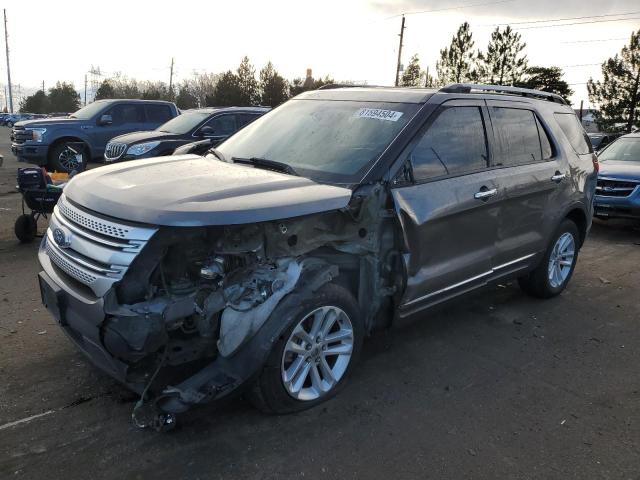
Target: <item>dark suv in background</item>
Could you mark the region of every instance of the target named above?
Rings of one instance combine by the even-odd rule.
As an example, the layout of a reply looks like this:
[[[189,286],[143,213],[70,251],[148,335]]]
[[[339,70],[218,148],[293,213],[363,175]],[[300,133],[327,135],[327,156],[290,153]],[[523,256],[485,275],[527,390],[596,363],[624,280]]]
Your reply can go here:
[[[113,137],[134,131],[154,129],[180,113],[173,103],[162,101],[140,100],[99,100],[84,107],[66,118],[52,118],[19,122],[15,124],[11,135],[12,151],[19,161],[46,166],[49,170],[62,172],[81,171],[86,167],[87,160],[102,159],[107,142]]]
[[[66,185],[39,250],[41,291],[44,303],[74,343],[97,365],[141,395],[133,416],[138,425],[173,425],[176,412],[245,389],[254,404],[266,411],[280,413],[299,411],[327,400],[345,385],[369,332],[490,283],[514,277],[530,295],[548,299],[561,293],[568,284],[590,225],[598,162],[575,112],[558,95],[517,88],[462,84],[439,89],[339,88],[304,92],[251,123],[204,156],[191,155],[172,156],[95,169],[76,176]]]
[[[228,107],[226,108],[208,108],[188,110],[152,131],[143,131],[126,134],[114,138],[107,144],[104,155],[105,162],[123,161],[168,155],[172,154],[176,148],[195,142],[204,141],[208,147],[216,146],[237,131],[270,110],[268,107]]]

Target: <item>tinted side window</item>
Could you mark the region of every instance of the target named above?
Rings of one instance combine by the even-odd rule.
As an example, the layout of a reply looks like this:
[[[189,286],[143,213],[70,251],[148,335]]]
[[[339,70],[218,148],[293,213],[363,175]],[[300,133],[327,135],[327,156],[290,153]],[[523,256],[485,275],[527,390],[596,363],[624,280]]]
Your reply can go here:
[[[112,115],[113,125],[120,125],[130,123],[144,122],[144,111],[142,105],[126,104],[119,104],[110,109],[106,114]]]
[[[172,111],[168,105],[145,105],[146,117],[148,122],[157,123],[164,123],[172,118]]]
[[[238,128],[239,129],[250,123],[255,120],[261,116],[260,114],[241,113],[241,114],[236,115],[237,126]]]
[[[575,114],[569,113],[565,114],[561,113],[554,113],[555,117],[560,127],[575,151],[579,154],[587,154],[592,152],[592,148],[587,136],[583,128]]]
[[[215,117],[207,122],[205,125],[213,128],[215,137],[216,136],[230,135],[236,131],[236,124],[235,115],[226,114]]]
[[[487,167],[487,151],[485,130],[482,115],[479,107],[452,107],[444,109],[429,127],[411,153],[415,179],[423,180],[441,176],[463,174],[479,170]]]
[[[498,165],[511,166],[525,164],[542,160],[541,145],[534,113],[528,110],[498,107],[491,107],[491,116],[496,140],[500,154],[500,160]]]

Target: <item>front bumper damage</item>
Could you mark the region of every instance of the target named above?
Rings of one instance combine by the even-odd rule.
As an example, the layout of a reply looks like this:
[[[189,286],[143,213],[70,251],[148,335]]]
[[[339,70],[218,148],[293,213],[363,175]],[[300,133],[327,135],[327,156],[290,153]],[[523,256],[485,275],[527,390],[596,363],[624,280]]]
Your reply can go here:
[[[315,290],[339,274],[337,267],[309,259],[299,262],[290,259],[283,269],[274,276],[278,289],[263,303],[254,308],[241,311],[226,308],[221,316],[217,358],[176,385],[168,385],[147,399],[153,405],[145,405],[161,412],[180,413],[195,405],[223,398],[234,392],[257,374],[264,364],[273,344],[285,327],[275,318],[271,318],[270,314],[284,296],[292,292],[294,288]],[[135,392],[142,395],[149,386],[151,375],[142,376],[132,371],[131,364],[120,359],[112,353],[114,349],[106,347],[110,344],[108,326],[109,306],[105,307],[104,299],[82,294],[52,263],[46,252],[46,236],[39,251],[39,259],[43,269],[39,276],[42,301],[65,333],[83,354],[103,371]],[[173,305],[167,305],[161,309],[165,315],[164,321],[172,321],[166,315],[184,315],[184,306],[177,308]],[[121,345],[120,355],[133,358],[140,352],[132,349],[126,353]]]
[[[315,291],[327,282],[337,282],[354,293],[368,331],[388,321],[377,313],[390,306],[397,287],[397,267],[395,218],[385,206],[386,194],[381,186],[371,186],[355,194],[348,208],[280,220],[223,226],[216,225],[200,227],[159,226],[123,221],[95,213],[62,196],[51,217],[49,227],[38,254],[43,271],[39,275],[43,302],[75,345],[98,367],[142,397],[134,411],[136,424],[149,426],[147,410],[171,416],[199,404],[225,398],[258,377],[274,345],[287,327],[281,316],[272,314],[277,307],[293,308],[295,299]]]

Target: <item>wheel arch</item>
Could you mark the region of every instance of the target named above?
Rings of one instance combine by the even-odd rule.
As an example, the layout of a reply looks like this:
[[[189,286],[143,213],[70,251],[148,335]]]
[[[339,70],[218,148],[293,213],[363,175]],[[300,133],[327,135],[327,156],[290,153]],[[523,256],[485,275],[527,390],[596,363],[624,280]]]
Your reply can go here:
[[[579,234],[580,234],[579,245],[582,246],[586,238],[589,226],[589,221],[583,207],[576,205],[569,209],[563,219],[568,219],[574,222],[578,228]]]
[[[50,160],[50,155],[54,148],[62,143],[71,142],[80,142],[84,144],[88,154],[88,160],[92,159],[92,152],[91,147],[88,141],[80,136],[68,135],[64,135],[55,139],[49,146],[47,154],[47,159]]]

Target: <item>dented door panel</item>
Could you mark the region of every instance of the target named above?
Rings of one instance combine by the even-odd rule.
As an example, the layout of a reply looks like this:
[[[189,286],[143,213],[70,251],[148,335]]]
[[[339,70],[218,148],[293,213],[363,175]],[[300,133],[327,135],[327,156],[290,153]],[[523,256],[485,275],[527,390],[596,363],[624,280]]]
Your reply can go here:
[[[497,226],[498,205],[492,197],[485,200],[476,199],[474,195],[482,190],[490,190],[497,187],[492,172],[488,171],[428,183],[393,189],[392,193],[396,210],[402,226],[407,251],[405,257],[407,273],[407,283],[402,303],[413,308],[433,303],[454,293],[485,282],[491,271],[491,260],[495,250],[494,242]]]

